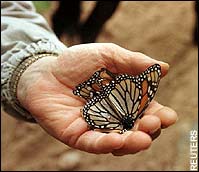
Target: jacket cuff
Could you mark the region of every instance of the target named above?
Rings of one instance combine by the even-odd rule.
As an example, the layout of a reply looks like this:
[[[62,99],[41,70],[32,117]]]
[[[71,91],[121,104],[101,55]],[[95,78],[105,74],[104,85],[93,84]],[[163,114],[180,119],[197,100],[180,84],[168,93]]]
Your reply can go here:
[[[13,89],[14,88],[10,89],[13,82],[13,74],[15,73],[16,76],[16,71],[23,71],[19,69],[23,66],[20,64],[24,64],[23,72],[30,64],[31,64],[42,57],[46,55],[50,55],[50,54],[58,56],[59,54],[63,52],[63,49],[62,49],[58,47],[54,44],[45,39],[41,40],[36,43],[33,43],[29,45],[24,49],[18,50],[12,50],[13,53],[12,54],[9,59],[1,64],[2,73],[1,78],[1,84],[2,88],[1,93],[1,100],[3,107],[4,111],[13,116],[19,119],[22,119],[31,122],[35,122],[35,121],[28,111],[23,108],[17,101],[16,97],[13,93]],[[31,63],[23,63],[27,61],[27,62],[30,61]],[[38,57],[39,54],[43,54],[41,55]]]

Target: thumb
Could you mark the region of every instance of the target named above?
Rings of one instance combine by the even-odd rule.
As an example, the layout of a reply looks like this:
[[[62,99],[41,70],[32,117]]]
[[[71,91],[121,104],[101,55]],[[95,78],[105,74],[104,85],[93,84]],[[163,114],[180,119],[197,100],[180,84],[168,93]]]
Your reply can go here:
[[[134,75],[136,75],[142,72],[148,68],[150,66],[154,64],[159,64],[161,67],[162,77],[166,75],[169,69],[169,64],[152,58],[142,53],[138,52],[134,52],[121,47],[117,45],[113,44],[111,48],[112,51],[110,59],[111,59],[110,66],[110,68],[112,68],[116,70],[115,72],[124,73],[128,73]],[[112,64],[114,65],[111,66],[111,63]]]

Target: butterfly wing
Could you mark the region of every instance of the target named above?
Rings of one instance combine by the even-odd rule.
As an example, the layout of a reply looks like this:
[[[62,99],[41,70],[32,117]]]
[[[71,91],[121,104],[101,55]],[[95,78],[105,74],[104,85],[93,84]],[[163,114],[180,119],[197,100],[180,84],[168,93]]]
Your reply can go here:
[[[83,112],[83,116],[87,122],[93,129],[97,128],[102,129],[119,129],[121,128],[120,123],[120,119],[114,111],[110,106],[106,99],[105,99],[98,97],[94,97],[93,99],[84,106]]]
[[[148,90],[147,92],[149,96],[150,101],[152,100],[155,95],[156,92],[160,81],[161,73],[161,66],[158,64],[156,64],[150,67],[145,71],[145,75],[147,76],[146,79],[148,83]]]
[[[140,103],[140,107],[138,112],[139,114],[138,116],[141,118],[143,114],[143,113],[148,106],[151,101],[155,95],[156,92],[160,81],[161,73],[161,66],[157,64],[154,65],[149,67],[149,68],[139,75],[137,77],[141,86],[142,94],[142,98]]]
[[[102,91],[103,87],[107,85],[114,79],[115,75],[106,69],[104,68],[100,69],[102,70],[97,71],[86,81],[78,85],[74,91],[73,92],[74,95],[77,95],[85,99],[86,100],[88,100],[95,96],[96,96]]]

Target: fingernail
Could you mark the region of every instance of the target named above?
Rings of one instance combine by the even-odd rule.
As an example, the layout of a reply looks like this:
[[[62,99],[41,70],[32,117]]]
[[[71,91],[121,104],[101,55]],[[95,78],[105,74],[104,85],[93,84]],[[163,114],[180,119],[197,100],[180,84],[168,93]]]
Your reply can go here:
[[[155,129],[150,132],[149,133],[149,134],[153,134],[159,130],[159,128],[157,128]]]
[[[161,134],[161,129],[160,128],[152,134],[150,134],[151,137],[153,141],[155,139]]]
[[[158,62],[168,70],[170,66],[169,65],[169,64],[165,62],[160,61]]]

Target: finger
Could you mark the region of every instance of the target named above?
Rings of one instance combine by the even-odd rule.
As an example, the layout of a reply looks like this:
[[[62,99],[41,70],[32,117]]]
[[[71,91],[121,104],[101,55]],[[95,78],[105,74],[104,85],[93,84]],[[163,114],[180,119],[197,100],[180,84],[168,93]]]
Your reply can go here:
[[[151,136],[152,140],[156,139],[161,133],[161,122],[160,118],[154,115],[149,114],[142,117],[142,118],[136,121],[134,128],[134,130],[139,130],[145,132]]]
[[[165,128],[175,123],[178,119],[177,113],[172,109],[168,107],[164,106],[160,104],[156,101],[152,101],[149,106],[146,110],[145,115],[149,115],[149,114],[151,115],[152,114],[160,118],[161,123],[161,127],[164,128]]]
[[[159,117],[152,115],[148,115],[146,116],[142,116],[144,117],[140,120],[139,121],[138,126],[138,130],[139,130],[151,135],[155,133],[160,127],[161,129],[161,122]]]
[[[113,151],[112,154],[116,156],[121,156],[127,154],[133,154],[145,149],[149,148],[149,145],[150,147],[152,141],[149,135],[141,131],[128,131],[122,135],[124,140],[124,142],[123,146],[119,149]]]
[[[120,134],[116,133],[111,133],[107,134],[99,132],[93,131],[89,131],[80,136],[76,143],[76,145],[75,147],[81,150],[83,150],[87,152],[99,154],[100,153],[109,153],[113,151],[115,149],[117,149],[121,147],[123,143],[122,137]]]
[[[63,131],[61,135],[59,136],[58,137],[59,141],[60,140],[69,146],[74,147],[76,143],[80,136],[84,134],[84,133],[88,131],[88,126],[87,124],[82,117],[79,117],[68,125],[66,125],[66,127],[62,129]]]
[[[149,115],[153,114],[157,111],[163,107],[163,105],[159,104],[157,101],[153,100],[152,100],[148,106],[144,113],[144,115]]]
[[[168,107],[164,106],[164,107],[157,111],[156,111],[154,115],[158,116],[160,118],[161,122],[161,128],[165,128],[170,127],[168,126],[175,124],[178,119],[177,113],[172,109]]]

